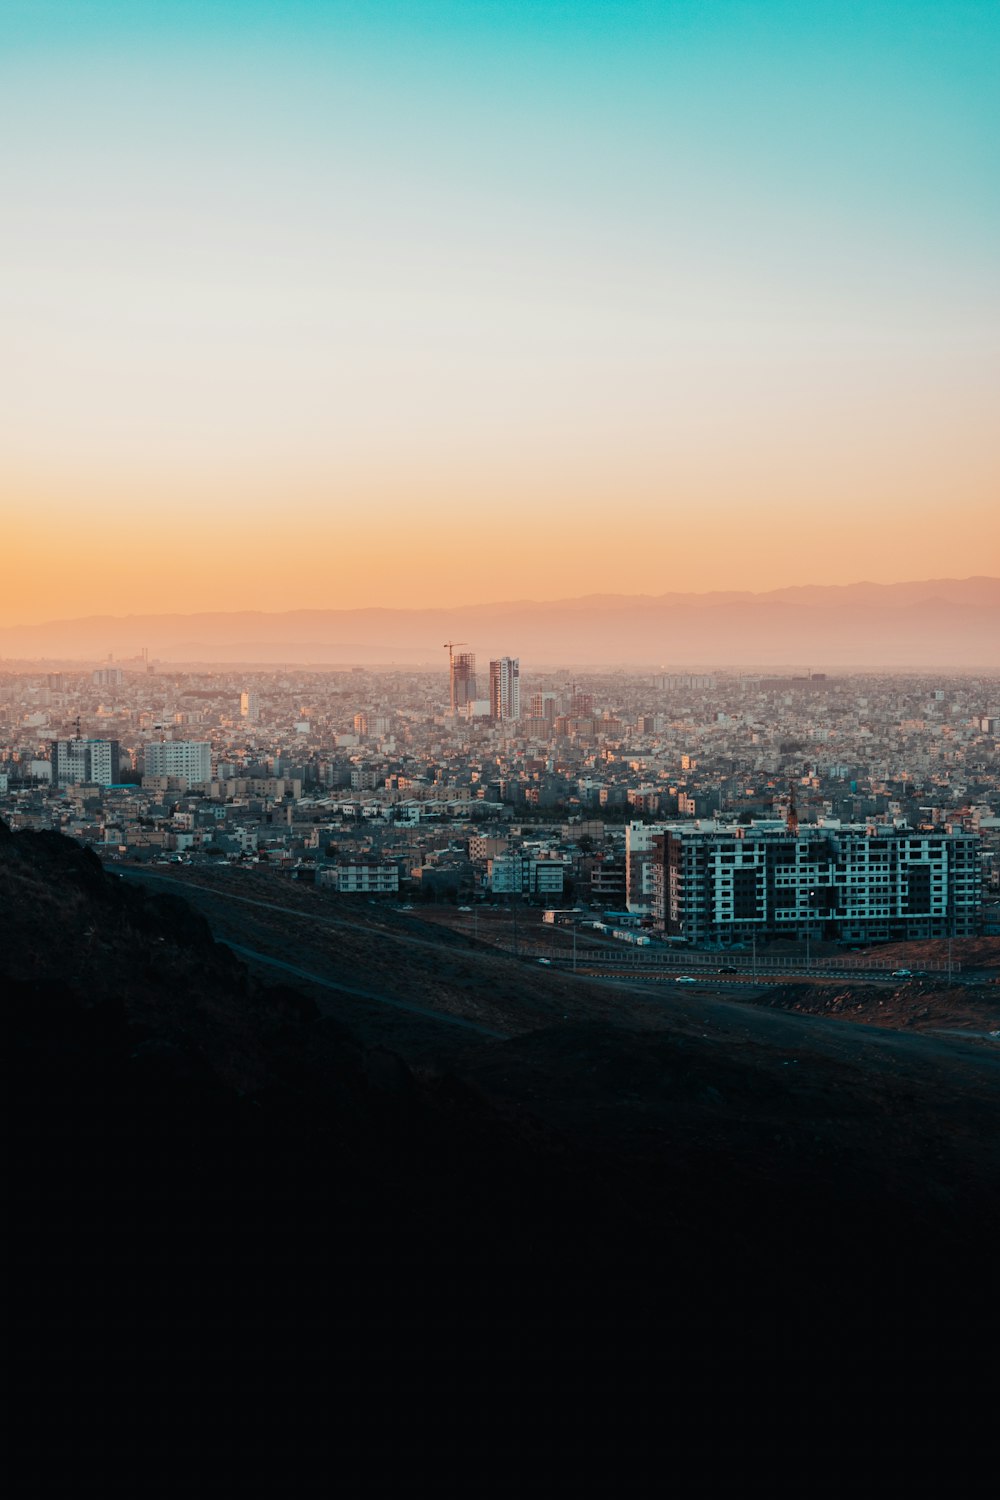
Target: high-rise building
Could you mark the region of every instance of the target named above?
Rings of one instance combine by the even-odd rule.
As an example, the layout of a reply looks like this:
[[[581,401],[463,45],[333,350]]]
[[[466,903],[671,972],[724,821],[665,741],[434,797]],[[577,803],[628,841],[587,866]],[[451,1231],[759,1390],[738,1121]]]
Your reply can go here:
[[[532,694],[530,700],[530,714],[532,718],[554,720],[558,695],[552,692],[539,691]]]
[[[476,659],[474,653],[457,653],[450,656],[450,707],[453,714],[478,697],[476,677]]]
[[[491,715],[494,720],[506,721],[520,719],[520,711],[519,658],[504,657],[490,662],[490,695]]]
[[[259,720],[259,698],[257,693],[251,690],[241,692],[240,709],[240,714],[243,719],[254,723]]]
[[[186,779],[189,783],[196,784],[211,780],[211,744],[206,742],[166,741],[150,743],[145,750],[145,774],[151,776],[173,776]]]
[[[53,740],[51,746],[52,784],[59,785],[87,784],[110,786],[117,782],[119,773],[119,741],[77,738],[66,740]]]

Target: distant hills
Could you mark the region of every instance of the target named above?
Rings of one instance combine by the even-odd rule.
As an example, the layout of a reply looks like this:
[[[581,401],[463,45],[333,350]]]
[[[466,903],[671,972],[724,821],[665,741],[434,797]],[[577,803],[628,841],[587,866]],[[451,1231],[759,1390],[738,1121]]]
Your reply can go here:
[[[518,654],[527,665],[733,666],[825,670],[833,668],[1000,669],[1000,578],[980,576],[890,584],[808,585],[763,592],[666,593],[658,596],[594,595],[543,602],[522,600],[451,608],[403,609],[379,608],[94,616],[0,629],[0,658],[80,660],[133,657],[146,647],[151,658],[173,663],[348,665],[444,663],[443,641],[463,641],[485,661],[493,654]]]

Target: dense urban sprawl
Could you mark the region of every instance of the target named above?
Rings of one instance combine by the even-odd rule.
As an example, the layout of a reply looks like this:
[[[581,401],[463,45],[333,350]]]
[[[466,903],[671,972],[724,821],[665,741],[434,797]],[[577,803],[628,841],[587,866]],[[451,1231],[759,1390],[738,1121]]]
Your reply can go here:
[[[25,670],[0,674],[0,814],[14,828],[53,828],[91,845],[108,860],[258,864],[346,893],[414,900],[527,899],[618,912],[667,937],[698,942],[743,938],[752,930],[853,940],[1000,931],[997,902],[1000,853],[1000,680],[983,678],[663,673],[652,675],[535,673],[522,682],[517,657],[490,663],[490,698],[477,696],[474,657],[455,656],[450,675],[391,670],[173,670],[140,660],[83,670]]]

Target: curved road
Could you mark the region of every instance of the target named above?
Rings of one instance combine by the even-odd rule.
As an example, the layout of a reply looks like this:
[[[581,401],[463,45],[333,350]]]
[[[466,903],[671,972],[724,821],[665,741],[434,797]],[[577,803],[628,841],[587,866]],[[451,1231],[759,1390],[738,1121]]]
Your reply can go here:
[[[496,1040],[508,1040],[508,1035],[462,1017],[424,1007],[378,992],[328,979],[280,959],[220,937],[219,941],[246,960],[279,969],[305,982],[371,1002],[383,1005],[447,1025],[458,1027]],[[332,926],[356,928],[356,924],[342,919],[314,916],[308,912],[218,890],[158,873],[126,867],[115,872],[125,877],[132,876],[140,880],[156,880],[173,886],[181,892],[200,891],[209,898],[236,901]],[[433,946],[424,939],[406,939]]]
[[[252,961],[265,964],[285,971],[304,981],[363,999],[380,1003],[430,1019],[472,1030],[495,1039],[507,1040],[509,1035],[488,1028],[478,1023],[393,998],[380,993],[322,978],[297,966],[228,940],[220,940],[234,952]]]

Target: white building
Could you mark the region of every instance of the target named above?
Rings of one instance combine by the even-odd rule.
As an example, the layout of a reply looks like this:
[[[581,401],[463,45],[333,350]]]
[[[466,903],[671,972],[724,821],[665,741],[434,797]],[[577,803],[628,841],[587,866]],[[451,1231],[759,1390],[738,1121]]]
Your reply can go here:
[[[662,823],[650,824],[632,820],[626,827],[626,907],[629,912],[640,915],[652,914],[656,888],[653,864],[654,836],[663,833],[666,825]]]
[[[85,784],[110,786],[117,782],[119,767],[119,745],[116,740],[78,739],[52,741],[51,778],[54,785],[72,785]]]
[[[886,825],[842,825],[832,820],[794,830],[778,820],[762,820],[748,826],[671,824],[654,834],[654,923],[669,935],[693,942],[743,941],[758,937],[817,938],[865,942],[968,935],[975,932],[983,898],[979,838],[967,833],[916,830]]]
[[[502,721],[520,719],[519,658],[504,657],[490,662],[490,702],[492,719]]]
[[[344,894],[393,894],[399,891],[399,866],[394,862],[356,861],[321,868],[317,873],[317,883],[322,886],[330,887]]]
[[[248,722],[255,723],[259,721],[259,698],[257,693],[251,690],[241,692],[240,707],[240,716]]]
[[[183,778],[191,784],[198,784],[212,779],[211,746],[208,742],[166,741],[147,744],[145,752],[145,775],[150,776],[169,776]]]

